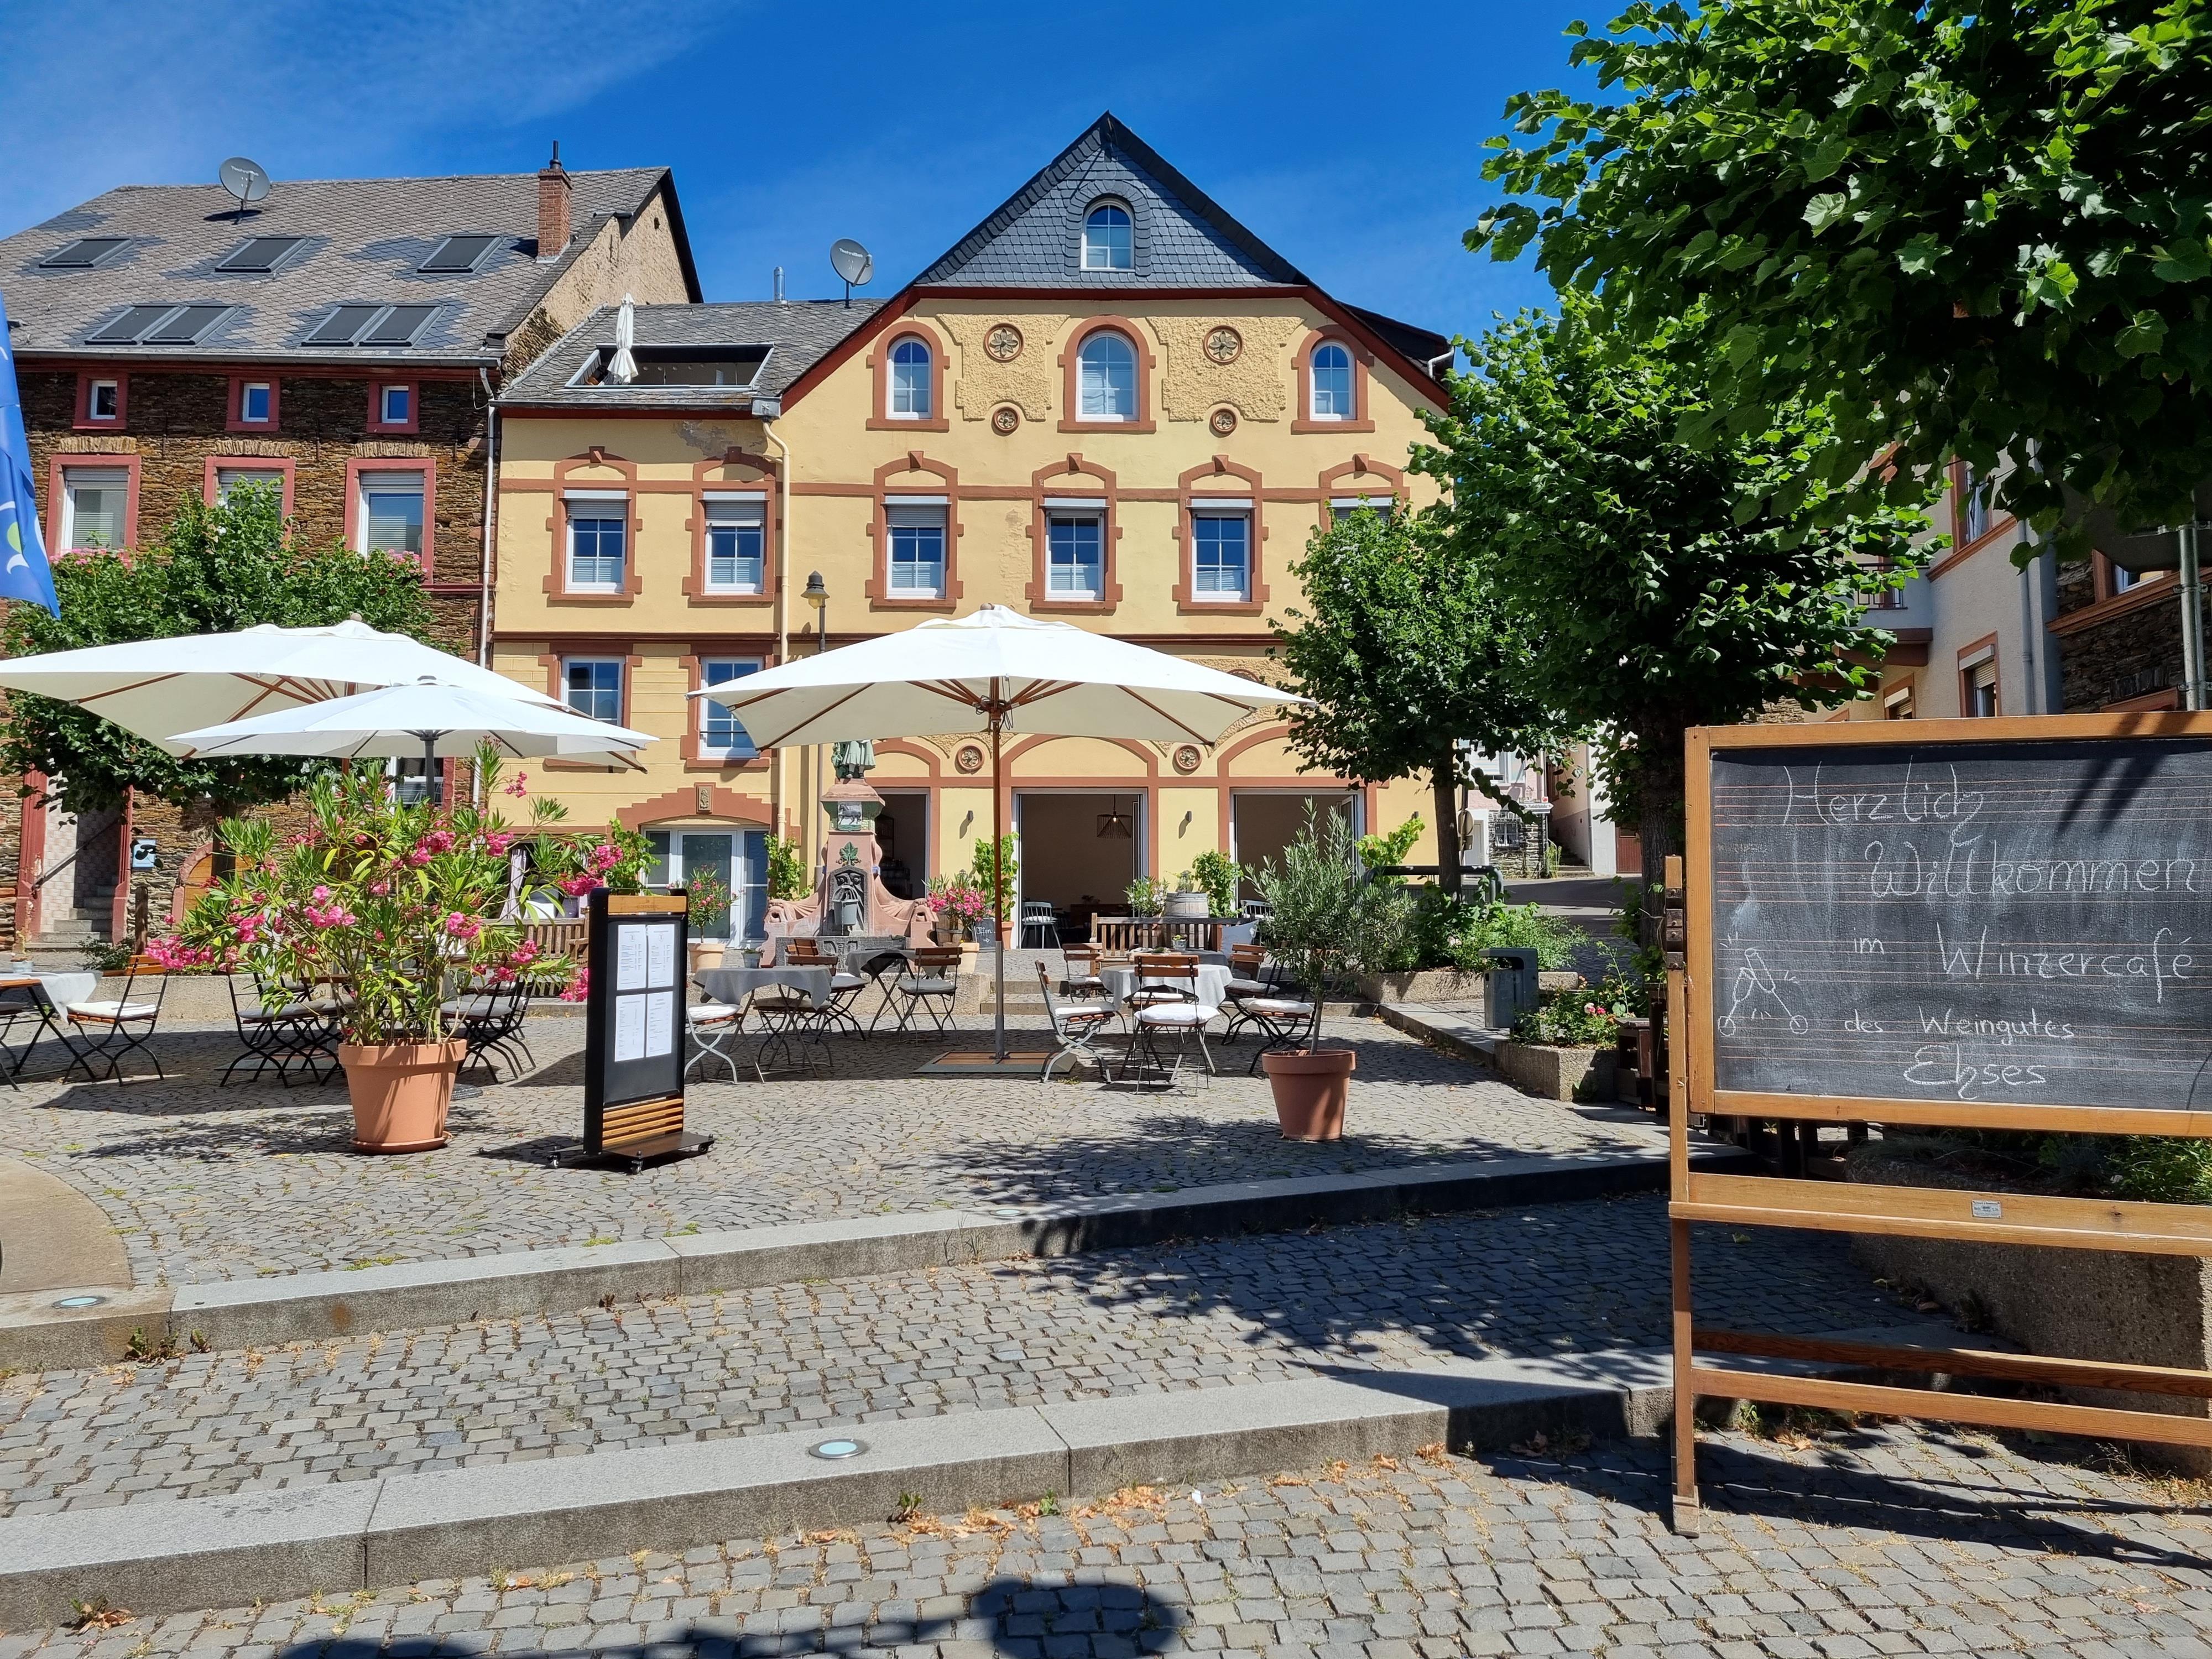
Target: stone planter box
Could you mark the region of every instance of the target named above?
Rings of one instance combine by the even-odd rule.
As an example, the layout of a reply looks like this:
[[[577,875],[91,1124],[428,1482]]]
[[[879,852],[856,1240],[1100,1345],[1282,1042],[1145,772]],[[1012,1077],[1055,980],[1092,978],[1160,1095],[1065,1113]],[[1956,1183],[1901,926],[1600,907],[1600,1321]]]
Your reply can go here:
[[[1540,970],[1538,976],[1539,990],[1546,992],[1581,988],[1585,982],[1583,976],[1576,971],[1564,970]]]
[[[1361,975],[1357,987],[1365,999],[1378,1003],[1408,1003],[1432,1005],[1455,1002],[1481,1003],[1485,999],[1486,974],[1446,968],[1400,973]]]
[[[1544,1098],[1564,1101],[1610,1098],[1614,1088],[1613,1077],[1616,1054],[1612,1048],[1556,1047],[1506,1042],[1498,1045],[1494,1061],[1507,1080],[1524,1091]]]
[[[1965,1309],[1999,1335],[2040,1355],[2212,1370],[2212,1261],[2190,1257],[1854,1235],[1853,1258],[1884,1279],[1919,1288],[1955,1312]],[[1862,1149],[1848,1161],[1849,1179],[1874,1184],[1980,1189],[1979,1182],[1885,1155],[1878,1144]],[[2208,1414],[2206,1401],[2111,1390],[2067,1389],[2062,1394],[2085,1405],[2203,1418]],[[2212,1473],[2212,1449],[2143,1444],[2144,1458],[2200,1475]]]

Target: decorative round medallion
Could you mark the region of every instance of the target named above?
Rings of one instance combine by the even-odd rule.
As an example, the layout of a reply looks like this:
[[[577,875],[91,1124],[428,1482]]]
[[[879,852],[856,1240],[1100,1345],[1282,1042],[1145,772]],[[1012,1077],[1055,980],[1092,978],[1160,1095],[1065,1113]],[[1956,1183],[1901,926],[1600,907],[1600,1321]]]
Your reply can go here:
[[[1008,362],[1018,357],[1023,349],[1024,339],[1019,329],[1008,323],[1000,323],[992,326],[986,335],[985,348],[988,356],[999,362]]]
[[[1018,428],[1021,418],[1018,410],[1012,406],[1001,406],[994,410],[991,417],[992,428],[1000,435],[1011,435]]]
[[[1173,752],[1172,763],[1177,772],[1185,775],[1194,773],[1201,763],[1202,757],[1200,750],[1196,745],[1186,744],[1176,747]]]
[[[971,775],[980,772],[985,763],[985,756],[981,745],[968,744],[959,747],[954,757],[957,769],[963,774]]]
[[[1210,428],[1217,435],[1225,437],[1233,433],[1237,424],[1237,416],[1234,410],[1226,407],[1215,409],[1209,419]]]
[[[1207,356],[1217,364],[1226,365],[1234,362],[1241,354],[1243,342],[1240,334],[1233,328],[1224,325],[1211,329],[1204,338],[1204,349]]]

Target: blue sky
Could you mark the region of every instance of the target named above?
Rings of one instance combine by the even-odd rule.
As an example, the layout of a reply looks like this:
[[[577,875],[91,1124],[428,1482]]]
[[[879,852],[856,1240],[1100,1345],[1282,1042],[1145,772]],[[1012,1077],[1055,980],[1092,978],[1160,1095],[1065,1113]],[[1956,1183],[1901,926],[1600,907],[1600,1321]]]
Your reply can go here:
[[[876,293],[888,293],[986,215],[1103,109],[1110,108],[1246,224],[1340,297],[1449,332],[1478,331],[1492,312],[1542,301],[1549,289],[1526,262],[1504,266],[1466,252],[1458,238],[1492,196],[1479,167],[1509,93],[1566,80],[1565,23],[1612,10],[1556,0],[1112,5],[707,3],[707,0],[501,0],[325,6],[0,0],[9,36],[0,234],[11,233],[118,184],[210,181],[224,155],[252,155],[278,178],[533,170],[556,137],[571,167],[672,165],[708,299],[764,298],[779,263],[795,297],[837,292],[826,253],[836,236],[857,236],[877,255]]]

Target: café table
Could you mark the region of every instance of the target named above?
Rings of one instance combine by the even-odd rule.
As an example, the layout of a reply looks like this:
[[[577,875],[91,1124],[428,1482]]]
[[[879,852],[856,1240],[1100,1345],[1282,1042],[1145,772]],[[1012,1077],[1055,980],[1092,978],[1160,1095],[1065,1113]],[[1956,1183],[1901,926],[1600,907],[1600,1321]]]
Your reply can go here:
[[[757,1077],[764,1082],[771,1071],[812,1070],[812,1065],[800,1061],[793,1039],[802,1047],[819,1048],[826,1066],[830,1056],[823,1017],[832,1002],[832,969],[827,965],[788,964],[768,967],[743,966],[701,969],[692,979],[710,1000],[759,1015],[764,1033],[752,1060]],[[808,1005],[808,1012],[755,1005],[750,1000],[757,992],[772,988],[798,991]],[[772,1054],[782,1062],[771,1069],[768,1062]]]

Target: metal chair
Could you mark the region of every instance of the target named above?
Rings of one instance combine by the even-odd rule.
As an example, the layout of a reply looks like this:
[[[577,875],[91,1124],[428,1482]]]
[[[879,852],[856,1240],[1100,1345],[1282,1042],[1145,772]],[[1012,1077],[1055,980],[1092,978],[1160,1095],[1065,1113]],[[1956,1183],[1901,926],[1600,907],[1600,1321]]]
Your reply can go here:
[[[1198,963],[1195,955],[1140,953],[1136,957],[1137,984],[1127,1000],[1134,1012],[1136,1030],[1128,1048],[1133,1062],[1140,1047],[1151,1064],[1146,1069],[1170,1087],[1179,1079],[1191,1038],[1195,1037],[1209,1078],[1216,1070],[1206,1043],[1204,1027],[1219,1011],[1200,1003],[1197,988]],[[1160,1035],[1171,1032],[1180,1036],[1172,1070],[1163,1064],[1158,1046]]]
[[[447,1009],[468,1046],[462,1069],[477,1062],[483,1064],[495,1082],[498,1080],[497,1060],[506,1060],[519,1079],[526,1066],[534,1070],[536,1062],[523,1035],[527,986],[520,980],[473,989]]]
[[[1103,953],[1099,946],[1090,945],[1063,945],[1065,972],[1060,986],[1061,994],[1073,998],[1093,998],[1104,996],[1106,988],[1099,969]]]
[[[253,1062],[248,1080],[257,1079],[273,1066],[282,1085],[289,1089],[294,1065],[304,1066],[311,1081],[324,1080],[323,1060],[336,1058],[326,1052],[324,1014],[308,1001],[294,996],[287,987],[276,1000],[266,997],[258,979],[251,1006],[241,1001],[235,975],[227,979],[236,1032],[245,1051],[234,1058],[218,1080],[218,1086],[227,1086],[240,1066]]]
[[[1041,1086],[1048,1085],[1054,1070],[1061,1058],[1068,1058],[1072,1064],[1087,1060],[1097,1066],[1103,1078],[1110,1081],[1113,1076],[1107,1054],[1095,1043],[1116,1018],[1114,1008],[1100,1001],[1066,1007],[1054,1000],[1049,970],[1040,961],[1036,969],[1051,1030],[1060,1046],[1047,1060],[1041,1076]]]
[[[815,938],[792,937],[785,941],[785,959],[793,966],[825,967],[830,970],[830,996],[828,1004],[819,1010],[824,1026],[835,1026],[858,1038],[866,1035],[852,1008],[869,981],[866,975],[844,970],[838,957],[823,948]]]
[[[1258,1027],[1263,1038],[1248,1068],[1248,1075],[1257,1074],[1261,1057],[1268,1052],[1313,1047],[1317,1041],[1321,1012],[1319,1004],[1303,1001],[1294,997],[1277,994],[1243,998],[1237,1005],[1242,1019]]]
[[[869,1028],[872,1032],[886,1012],[897,1008],[894,1034],[908,1033],[917,1013],[927,1012],[933,1020],[937,1035],[951,1033],[950,1018],[957,987],[957,975],[962,952],[957,946],[926,946],[916,948],[913,969],[892,980]]]
[[[70,1004],[65,1011],[65,1018],[88,1043],[83,1056],[89,1072],[95,1059],[105,1064],[106,1078],[120,1080],[122,1060],[132,1052],[143,1052],[153,1063],[157,1078],[167,1079],[158,1056],[148,1047],[155,1032],[167,981],[167,969],[151,957],[136,955],[131,958],[118,996],[112,1000],[98,1000]],[[141,981],[152,982],[152,1000],[133,1000]]]
[[[1255,1019],[1243,1006],[1246,1000],[1275,996],[1279,991],[1277,969],[1270,963],[1266,948],[1256,944],[1231,945],[1228,952],[1231,976],[1224,990],[1224,1000],[1231,1013],[1224,1036],[1224,1041],[1233,1040],[1239,1030]]]
[[[813,1070],[814,1063],[799,1057],[805,1048],[819,1049],[823,1071],[834,1074],[834,1058],[827,1040],[828,1002],[817,1003],[805,993],[794,989],[782,988],[752,994],[740,1018],[757,1016],[763,1035],[752,1061],[757,1078],[765,1082],[770,1071]],[[780,1063],[771,1067],[770,1056],[777,1057]]]
[[[1057,914],[1051,902],[1041,901],[1026,901],[1022,903],[1017,948],[1030,948],[1032,931],[1037,934],[1036,948],[1060,948],[1061,940],[1057,924]]]
[[[743,1012],[732,1006],[709,1001],[687,1005],[684,1011],[690,1051],[684,1074],[688,1081],[693,1067],[710,1058],[726,1065],[732,1083],[739,1081],[736,1060],[722,1045],[742,1030]]]

